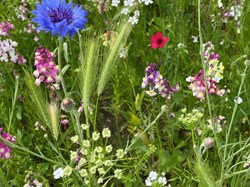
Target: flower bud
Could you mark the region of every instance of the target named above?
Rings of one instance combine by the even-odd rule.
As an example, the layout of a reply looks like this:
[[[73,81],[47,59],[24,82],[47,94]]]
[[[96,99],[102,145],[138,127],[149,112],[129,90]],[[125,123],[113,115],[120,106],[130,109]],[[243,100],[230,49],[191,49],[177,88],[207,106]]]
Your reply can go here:
[[[63,98],[61,105],[61,109],[65,111],[66,112],[70,112],[75,108],[75,104],[73,100],[69,98],[65,98],[64,100]]]
[[[212,148],[214,144],[214,140],[210,137],[204,139],[202,144],[206,150],[207,149]]]

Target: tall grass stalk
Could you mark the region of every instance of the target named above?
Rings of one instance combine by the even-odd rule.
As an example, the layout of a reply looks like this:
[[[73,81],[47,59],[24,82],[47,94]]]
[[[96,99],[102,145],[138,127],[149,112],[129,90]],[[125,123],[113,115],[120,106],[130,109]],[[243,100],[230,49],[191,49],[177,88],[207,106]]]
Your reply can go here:
[[[30,98],[33,102],[34,106],[34,111],[37,111],[36,114],[38,117],[41,123],[45,124],[49,129],[50,127],[49,115],[48,115],[46,102],[44,102],[45,98],[44,99],[43,94],[40,87],[37,86],[33,83],[35,82],[34,78],[30,74],[26,72],[26,84],[29,90],[30,94]]]
[[[60,112],[56,103],[54,102],[52,102],[48,104],[47,107],[48,112],[50,121],[50,130],[51,130],[53,135],[56,141],[57,139],[58,141],[59,129],[59,124]]]
[[[112,75],[113,68],[115,65],[120,51],[123,46],[124,46],[127,39],[131,31],[131,24],[130,24],[126,22],[125,23],[121,23],[120,27],[118,30],[118,35],[116,39],[112,44],[109,51],[108,50],[108,54],[104,54],[104,63],[101,69],[100,75],[98,83],[97,91],[98,97],[102,93],[107,83],[110,79]]]
[[[203,187],[216,187],[215,181],[212,174],[211,175],[211,170],[208,166],[203,163],[202,162],[200,154],[199,156],[198,154],[197,159],[194,167],[194,171],[198,177],[200,181],[200,185]]]
[[[80,82],[79,85],[80,90],[82,99],[83,99],[84,109],[86,120],[86,124],[89,125],[88,114],[89,112],[88,107],[90,103],[90,99],[93,93],[95,85],[97,73],[98,71],[97,67],[97,63],[99,59],[100,43],[99,39],[89,39],[85,41],[87,48],[85,52],[85,54],[83,54],[83,40],[81,37],[80,33],[77,35],[79,36],[80,50],[80,60],[81,64],[80,68],[79,77]]]

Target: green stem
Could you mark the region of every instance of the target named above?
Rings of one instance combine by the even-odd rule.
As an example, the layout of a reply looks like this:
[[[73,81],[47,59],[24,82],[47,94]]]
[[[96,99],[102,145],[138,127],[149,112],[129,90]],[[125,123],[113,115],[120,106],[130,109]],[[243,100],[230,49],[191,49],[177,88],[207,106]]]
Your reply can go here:
[[[63,77],[62,72],[62,56],[63,42],[63,38],[62,40],[59,36],[59,40],[58,55],[58,59],[59,69],[59,73],[61,81],[61,83],[65,97],[66,99],[68,96],[66,88]]]
[[[232,115],[228,129],[226,136],[226,140],[225,145],[229,144],[228,143],[229,138],[231,131],[231,130],[235,116],[238,106],[237,102],[235,102],[233,111]],[[244,81],[246,76],[246,72],[248,68],[247,64],[245,67],[244,74],[243,72],[242,77],[240,87],[238,91],[237,98],[240,96]],[[227,149],[228,145],[227,147],[226,145],[224,153],[223,162],[227,161],[226,160],[227,153]]]
[[[79,119],[79,115],[77,111],[73,111],[72,113],[73,113],[76,123],[76,130],[78,135],[80,139],[80,145],[83,146],[83,134]]]
[[[16,77],[15,82],[15,89],[13,99],[11,111],[9,121],[7,132],[9,132],[12,124],[13,116],[15,109],[16,102],[17,96],[19,85],[19,77]]]
[[[12,147],[23,151],[27,153],[29,153],[35,156],[47,161],[60,166],[64,166],[62,164],[46,157],[42,155],[40,155],[32,151],[31,151],[28,149],[24,147],[19,146],[14,143],[10,142],[6,140],[2,137],[0,135],[0,140],[4,141],[6,144]]]

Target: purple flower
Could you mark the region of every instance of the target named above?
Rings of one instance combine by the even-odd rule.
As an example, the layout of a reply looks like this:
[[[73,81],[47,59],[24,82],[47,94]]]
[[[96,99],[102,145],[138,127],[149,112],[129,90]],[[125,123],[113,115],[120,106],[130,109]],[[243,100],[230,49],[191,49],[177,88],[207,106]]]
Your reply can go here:
[[[145,87],[149,86],[149,90],[145,92],[149,95],[152,96],[153,96],[157,95],[157,91],[162,97],[169,99],[170,99],[174,92],[177,92],[179,89],[179,84],[175,85],[174,87],[170,87],[168,80],[164,79],[163,78],[163,77],[158,70],[157,65],[153,63],[151,63],[145,70],[145,76],[143,79],[142,84],[142,88],[147,88]]]

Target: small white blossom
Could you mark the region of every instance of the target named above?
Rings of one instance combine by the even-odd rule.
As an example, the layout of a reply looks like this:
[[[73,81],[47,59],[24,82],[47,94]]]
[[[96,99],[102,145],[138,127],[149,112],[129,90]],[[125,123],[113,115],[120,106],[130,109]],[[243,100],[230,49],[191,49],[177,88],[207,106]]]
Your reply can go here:
[[[54,178],[54,179],[58,179],[64,176],[64,171],[60,166],[58,169],[53,172]]]
[[[118,159],[123,158],[125,154],[123,149],[118,149],[116,153],[116,155]]]
[[[88,176],[86,175],[88,174],[86,169],[82,169],[79,171],[80,175],[80,176],[84,177]]]
[[[102,132],[103,139],[104,138],[109,138],[111,136],[111,132],[108,128],[104,128]]]
[[[97,141],[99,139],[100,135],[100,133],[99,133],[95,131],[95,132],[92,133],[92,137],[93,141]]]
[[[134,5],[134,1],[136,0],[124,0],[124,6],[130,6],[130,7]]]
[[[111,6],[117,7],[120,2],[120,0],[112,0]]]
[[[83,146],[86,147],[90,147],[90,141],[88,140],[83,140]]]
[[[103,178],[99,178],[97,182],[99,184],[103,183]]]
[[[234,100],[235,103],[240,104],[243,102],[242,98],[240,97],[236,97]]]
[[[160,184],[165,184],[163,185],[167,184],[167,181],[165,177],[159,177],[158,180],[159,185]]]
[[[153,4],[153,0],[142,0],[142,3],[143,1],[145,5]]]
[[[71,137],[71,141],[74,143],[77,143],[79,138],[78,135],[74,135],[76,136]]]
[[[134,10],[134,16],[139,17],[140,15],[140,11],[136,10],[135,12]]]
[[[193,43],[198,43],[198,36],[192,36],[193,40]]]
[[[137,24],[138,22],[138,18],[135,16],[131,16],[133,17],[129,17],[128,22],[132,24],[133,26]]]
[[[108,147],[107,145],[105,149],[107,153],[110,153],[111,152],[113,148],[112,149],[112,145],[108,145]]]
[[[157,172],[153,171],[150,172],[148,178],[149,176],[149,179],[153,180],[157,180],[156,179],[158,175]]]
[[[121,179],[122,177],[122,170],[120,169],[116,169],[114,172],[115,176],[117,179]]]
[[[146,186],[152,186],[152,182],[148,177],[145,181]]]
[[[127,15],[129,13],[129,9],[127,8],[123,8],[121,11],[122,14]]]

